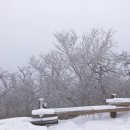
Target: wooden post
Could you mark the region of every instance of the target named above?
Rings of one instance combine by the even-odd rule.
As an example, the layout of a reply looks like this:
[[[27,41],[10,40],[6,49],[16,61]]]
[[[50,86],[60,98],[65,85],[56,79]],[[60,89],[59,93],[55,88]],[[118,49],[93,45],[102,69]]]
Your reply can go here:
[[[117,112],[110,112],[110,117],[112,118],[116,118],[117,114]],[[118,95],[113,93],[110,95],[110,98],[117,98]]]
[[[47,104],[48,103],[44,102],[44,106],[42,107],[47,108]]]
[[[117,98],[118,95],[114,93],[113,92],[110,96],[111,100],[113,98]]]
[[[44,99],[45,98],[41,98],[40,100],[39,98],[39,109],[46,108],[47,108],[47,104]]]
[[[40,98],[42,99],[39,99],[39,109],[42,109],[44,105],[45,101],[44,102],[44,98]]]

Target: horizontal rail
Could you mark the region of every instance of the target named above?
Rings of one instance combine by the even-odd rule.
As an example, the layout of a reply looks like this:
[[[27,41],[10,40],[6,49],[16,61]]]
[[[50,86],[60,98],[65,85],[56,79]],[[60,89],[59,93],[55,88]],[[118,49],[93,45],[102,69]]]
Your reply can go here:
[[[130,109],[129,107],[122,107],[116,106],[104,105],[102,106],[92,106],[80,107],[66,108],[55,108],[54,111],[55,111],[54,114],[58,116],[77,115],[93,114],[99,113],[114,112],[122,112],[129,111]]]

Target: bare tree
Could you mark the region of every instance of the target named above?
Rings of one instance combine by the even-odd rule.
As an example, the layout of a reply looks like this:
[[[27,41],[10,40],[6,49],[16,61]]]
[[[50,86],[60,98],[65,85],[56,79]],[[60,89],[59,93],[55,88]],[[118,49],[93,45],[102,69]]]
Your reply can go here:
[[[54,35],[56,39],[56,48],[47,54],[40,54],[39,58],[31,57],[29,61],[28,66],[19,67],[17,73],[11,73],[1,70],[0,71],[0,89],[1,87],[0,97],[1,101],[0,112],[1,117],[6,117],[19,116],[30,115],[31,110],[35,108],[37,99],[43,96],[47,102],[49,107],[62,107],[75,106],[88,105],[103,104],[104,100],[110,93],[115,92],[124,97],[129,97],[129,93],[130,77],[129,79],[130,71],[130,56],[127,51],[120,54],[114,53],[113,48],[115,43],[114,40],[114,34],[112,30],[104,31],[102,30],[92,29],[90,33],[86,33],[79,37],[74,31],[55,33]]]
[[[55,35],[57,42],[56,46],[60,54],[65,58],[68,63],[69,68],[70,72],[74,74],[77,79],[78,82],[80,87],[83,103],[86,99],[86,95],[91,95],[90,88],[91,80],[95,79],[98,81],[99,85],[100,86],[103,93],[105,94],[105,88],[103,84],[103,76],[109,73],[110,72],[114,72],[115,63],[113,61],[112,50],[114,43],[112,30],[107,31],[109,32],[105,32],[102,30],[98,30],[94,29],[88,34],[84,34],[81,39],[81,42],[78,42],[78,37],[75,32],[71,31],[72,32],[68,32],[56,33]]]
[[[1,98],[10,92],[10,90],[14,87],[15,81],[13,79],[13,73],[12,75],[10,74],[6,71],[0,70],[0,90],[1,88],[0,98]]]

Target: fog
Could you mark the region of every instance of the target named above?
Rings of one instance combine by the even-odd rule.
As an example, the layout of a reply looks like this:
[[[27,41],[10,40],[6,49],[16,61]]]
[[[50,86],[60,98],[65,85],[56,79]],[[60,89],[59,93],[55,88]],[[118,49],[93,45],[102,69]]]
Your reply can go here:
[[[14,71],[18,68],[16,67],[25,65],[28,60],[28,58],[32,55],[38,56],[41,52],[45,53],[54,48],[54,44],[55,39],[54,38],[53,33],[62,31],[63,30],[68,30],[73,29],[79,34],[86,33],[84,32],[89,32],[91,28],[100,28],[107,29],[112,28],[116,31],[115,38],[116,42],[117,40],[118,51],[125,50],[130,51],[130,43],[129,45],[130,39],[130,7],[129,9],[130,4],[130,0],[0,0],[0,67],[6,70]]]

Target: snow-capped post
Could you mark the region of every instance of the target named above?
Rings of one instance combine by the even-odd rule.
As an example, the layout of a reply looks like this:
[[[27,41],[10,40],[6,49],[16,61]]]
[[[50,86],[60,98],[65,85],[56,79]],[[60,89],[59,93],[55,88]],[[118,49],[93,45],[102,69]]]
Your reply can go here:
[[[42,109],[44,105],[45,101],[44,102],[44,98],[40,98],[39,101],[39,109]]]
[[[110,96],[111,100],[113,98],[117,98],[118,94],[112,93]]]
[[[39,98],[39,109],[46,108],[47,108],[47,104],[44,99],[45,98],[41,98],[40,100]]]
[[[116,118],[117,114],[117,112],[110,112],[111,119],[112,118]],[[117,98],[118,96],[118,94],[112,93],[110,96],[111,100],[113,98]]]

